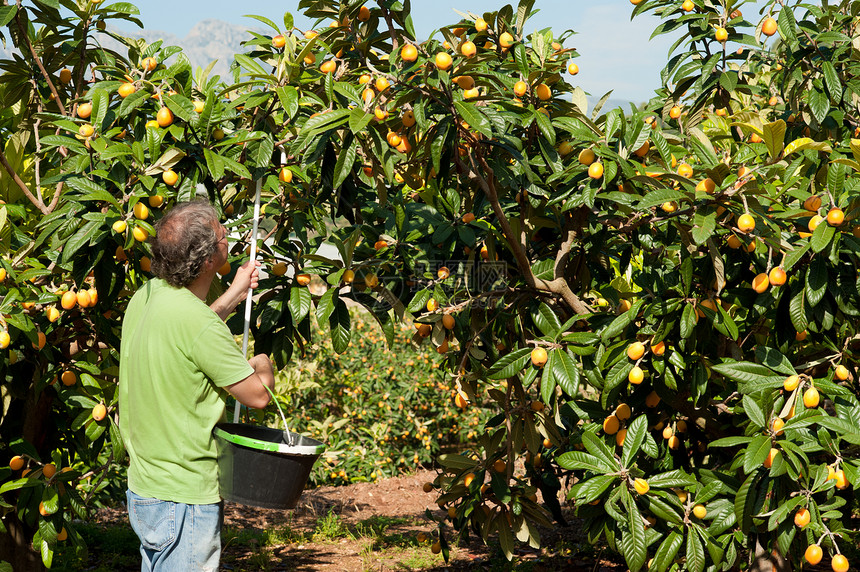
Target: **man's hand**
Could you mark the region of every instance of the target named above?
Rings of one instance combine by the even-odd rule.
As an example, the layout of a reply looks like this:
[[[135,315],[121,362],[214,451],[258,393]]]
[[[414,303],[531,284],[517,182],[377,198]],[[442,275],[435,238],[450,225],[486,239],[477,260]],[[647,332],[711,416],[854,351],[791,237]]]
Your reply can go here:
[[[260,261],[249,261],[238,268],[234,280],[225,293],[209,306],[211,309],[217,313],[222,320],[226,320],[239,304],[246,299],[249,289],[256,289],[259,282],[259,271]]]
[[[250,359],[249,363],[255,372],[243,380],[226,388],[229,393],[239,402],[249,407],[260,409],[264,408],[269,403],[270,395],[266,388],[274,390],[274,370],[270,359],[264,354],[257,354]]]

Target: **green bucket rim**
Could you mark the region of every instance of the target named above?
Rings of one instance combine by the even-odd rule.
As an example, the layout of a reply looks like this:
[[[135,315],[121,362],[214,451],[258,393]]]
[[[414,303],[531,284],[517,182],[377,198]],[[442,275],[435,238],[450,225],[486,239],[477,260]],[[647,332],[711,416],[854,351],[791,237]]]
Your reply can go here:
[[[230,433],[220,427],[216,427],[213,432],[217,437],[234,444],[260,450],[293,455],[312,456],[316,456],[322,454],[325,450],[324,444],[312,445],[295,445],[291,446],[284,443],[277,443]],[[302,436],[295,434],[298,438]]]

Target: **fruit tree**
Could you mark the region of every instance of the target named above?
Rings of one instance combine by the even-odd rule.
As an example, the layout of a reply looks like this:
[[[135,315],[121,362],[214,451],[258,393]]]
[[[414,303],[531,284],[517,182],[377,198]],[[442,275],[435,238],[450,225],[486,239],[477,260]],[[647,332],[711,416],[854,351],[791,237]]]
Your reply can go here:
[[[202,192],[214,203],[237,240],[232,261],[245,257],[255,186],[261,184],[264,201],[260,252],[273,271],[261,284],[252,327],[256,347],[282,366],[312,340],[311,316],[327,328],[335,352],[346,350],[352,332],[347,300],[366,306],[390,341],[396,320],[416,321],[415,344],[433,344],[449,374],[451,407],[487,407],[496,412],[470,451],[441,456],[439,477],[427,486],[444,509],[431,548],[446,555],[455,535],[494,536],[510,559],[518,542],[540,545],[538,526],[564,522],[558,495],[563,488],[593,542],[607,543],[631,568],[710,570],[825,560],[842,570],[860,471],[860,404],[857,399],[858,271],[859,71],[854,54],[857,3],[814,6],[791,1],[772,2],[754,18],[732,0],[644,0],[634,2],[633,15],[652,12],[663,19],[655,33],[680,33],[662,75],[663,87],[640,109],[588,108],[570,31],[527,31],[533,0],[460,19],[419,43],[407,5],[393,0],[302,0],[298,6],[319,23],[312,31],[258,17],[269,32],[251,34],[228,82],[193,68],[178,48],[112,35],[128,49],[122,54],[102,47],[94,34],[112,17],[136,21],[131,4],[38,0],[33,7],[0,6],[0,24],[19,52],[3,63],[0,237],[5,248],[0,289],[2,415],[0,447],[12,461],[0,473],[3,522],[0,559],[40,558],[48,566],[60,540],[82,545],[71,518],[121,485],[122,447],[115,424],[117,335],[125,301],[148,274],[148,238],[163,209]],[[319,295],[306,287],[314,275],[328,287]]]

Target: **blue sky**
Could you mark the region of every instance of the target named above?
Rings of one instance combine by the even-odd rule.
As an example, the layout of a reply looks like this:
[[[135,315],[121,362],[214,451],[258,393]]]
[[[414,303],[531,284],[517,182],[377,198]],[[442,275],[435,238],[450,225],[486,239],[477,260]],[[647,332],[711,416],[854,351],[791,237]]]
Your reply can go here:
[[[659,20],[651,16],[639,16],[632,22],[630,18],[633,7],[629,0],[537,0],[534,7],[540,10],[526,25],[526,32],[551,27],[557,35],[569,28],[578,33],[565,42],[565,46],[576,48],[580,55],[577,62],[581,70],[576,79],[586,92],[598,97],[613,89],[612,99],[646,101],[659,85],[659,73],[667,60],[669,47],[677,36],[662,36],[648,40]],[[183,38],[198,20],[213,18],[236,24],[246,23],[250,27],[258,27],[259,23],[243,16],[247,14],[263,15],[282,25],[284,11],[293,12],[297,26],[304,27],[311,25],[297,10],[298,1],[244,0],[239,1],[211,0],[140,0],[136,2],[146,29],[164,31]],[[454,9],[478,14],[497,10],[507,2],[516,7],[517,0],[412,0],[413,18],[419,39],[426,38],[432,31],[460,19]],[[757,22],[759,9],[765,2],[757,0],[742,7],[748,21]],[[170,14],[171,18],[165,21],[164,14]]]

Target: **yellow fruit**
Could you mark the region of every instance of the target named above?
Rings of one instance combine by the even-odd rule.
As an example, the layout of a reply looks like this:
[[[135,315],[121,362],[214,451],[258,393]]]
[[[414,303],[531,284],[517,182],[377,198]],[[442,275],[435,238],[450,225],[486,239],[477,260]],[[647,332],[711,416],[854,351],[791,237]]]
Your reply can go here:
[[[805,508],[800,508],[795,514],[794,518],[794,522],[797,527],[802,528],[809,524],[811,517],[809,510]]]
[[[595,161],[596,157],[594,151],[590,148],[586,148],[579,152],[578,160],[582,165],[590,166]]]
[[[66,84],[70,83],[72,79],[72,71],[67,68],[63,68],[59,74],[59,78],[61,83]]]
[[[614,414],[606,417],[603,423],[603,428],[604,432],[608,435],[613,435],[617,433],[620,428],[620,423],[618,418]]]
[[[760,273],[753,279],[752,284],[754,290],[758,293],[763,293],[768,289],[769,285],[769,279],[767,273]]]
[[[704,192],[709,193],[713,193],[715,189],[716,185],[714,181],[710,178],[706,178],[698,183],[696,187],[696,191]]]
[[[354,280],[354,271],[350,269],[348,269],[343,272],[342,278],[343,282],[348,284],[353,282]]]
[[[409,62],[413,62],[417,59],[418,55],[418,50],[414,45],[407,43],[401,48],[400,55],[403,60]]]
[[[778,417],[772,421],[772,430],[774,435],[778,436],[783,434],[784,421]]]
[[[286,273],[287,269],[287,264],[283,262],[278,262],[271,266],[271,273],[276,276],[282,276]]]
[[[77,109],[77,114],[80,118],[85,119],[90,118],[92,111],[92,103],[86,102],[79,105]]]
[[[279,181],[286,183],[290,183],[293,178],[293,172],[287,167],[282,167],[279,172]]]
[[[149,210],[146,205],[139,201],[135,205],[133,209],[133,214],[137,219],[144,220],[148,218],[149,214]]]
[[[829,225],[834,226],[840,226],[844,221],[844,212],[840,208],[836,207],[831,209],[828,213],[826,218]]]
[[[766,468],[771,468],[774,460],[779,453],[779,450],[775,448],[771,448],[766,459],[764,460],[763,465]]]
[[[545,349],[541,347],[537,347],[532,350],[531,355],[531,360],[533,364],[537,367],[543,367],[547,361],[548,355]]]
[[[817,544],[813,544],[808,547],[805,552],[804,555],[805,560],[810,564],[815,565],[821,562],[823,556],[823,552],[821,548]]]
[[[631,409],[629,405],[625,403],[620,403],[616,409],[615,414],[620,421],[624,421],[630,418],[632,413]]]
[[[798,387],[800,380],[799,376],[793,375],[786,378],[783,385],[784,389],[789,392],[794,391]]]
[[[838,365],[834,371],[834,377],[840,381],[844,381],[848,379],[850,375],[849,371],[846,367],[842,365]]]
[[[638,366],[634,366],[631,370],[628,375],[628,381],[632,384],[637,385],[641,384],[644,379],[644,371]]]
[[[813,233],[815,230],[824,219],[824,218],[819,215],[815,215],[811,217],[808,223],[808,230]]]
[[[707,510],[705,506],[701,504],[694,505],[693,512],[694,516],[699,519],[704,519],[707,515]]]
[[[715,39],[719,42],[725,42],[728,38],[728,34],[727,30],[719,26],[715,31]]]
[[[130,82],[127,82],[120,85],[118,89],[118,93],[122,98],[126,98],[128,96],[132,94],[137,90],[134,84]]]
[[[272,45],[277,49],[283,49],[286,43],[286,40],[284,36],[279,34],[272,38]]]
[[[642,495],[647,494],[650,489],[650,487],[646,479],[639,478],[634,479],[634,488],[638,494]]]
[[[448,53],[444,52],[438,52],[435,57],[435,64],[439,69],[446,70],[450,68],[453,62],[452,57]]]
[[[687,178],[691,178],[693,174],[693,168],[689,164],[685,163],[679,163],[677,170],[677,175]]]
[[[551,99],[552,95],[551,89],[546,84],[542,83],[536,86],[535,91],[536,94],[541,101],[545,101]]]
[[[54,306],[49,306],[46,310],[46,316],[49,322],[53,323],[57,321],[60,317],[60,313],[58,309]]]
[[[750,232],[755,229],[756,224],[754,218],[750,215],[745,213],[738,218],[738,228],[743,232]]]
[[[460,52],[463,56],[468,57],[473,57],[476,53],[476,46],[472,41],[466,40],[460,44]]]
[[[590,165],[588,169],[588,176],[593,179],[597,179],[601,178],[604,172],[604,168],[601,162],[595,162]]]
[[[377,91],[382,92],[386,90],[390,86],[390,82],[384,77],[378,77],[375,82],[375,87]]]
[[[475,474],[470,472],[465,475],[464,479],[464,483],[466,487],[469,487],[472,482],[473,482],[475,478]]]
[[[513,45],[514,39],[512,35],[507,32],[503,32],[499,37],[499,45],[503,48],[508,48]]]
[[[762,23],[762,33],[767,36],[773,36],[776,32],[778,27],[777,22],[774,18],[768,16]]]
[[[296,283],[302,286],[307,286],[311,280],[311,276],[308,274],[297,274],[295,278]]]
[[[153,71],[157,67],[158,63],[155,57],[145,57],[141,63],[141,67],[147,72]]]
[[[678,119],[681,115],[682,111],[682,108],[678,106],[673,106],[670,110],[669,114],[670,118],[674,119]]]
[[[842,554],[838,554],[832,557],[831,563],[831,567],[834,572],[847,572],[849,569],[849,563],[846,557]]]
[[[687,12],[689,12],[693,10],[695,6],[692,0],[685,0],[682,4],[682,9]]]
[[[803,402],[806,408],[815,408],[819,406],[820,400],[820,395],[817,389],[813,387],[810,387],[804,392],[803,397]]]
[[[92,303],[89,291],[87,290],[79,290],[77,293],[77,304],[83,308],[91,307]]]
[[[787,279],[787,275],[785,271],[782,267],[774,267],[770,272],[768,276],[770,284],[775,286],[779,286],[784,285]]]
[[[66,291],[61,298],[61,307],[66,310],[74,308],[77,303],[77,297],[75,293],[71,291]]]
[[[676,435],[672,435],[668,440],[667,443],[669,448],[673,450],[677,450],[680,446],[680,440]]]
[[[94,129],[92,125],[88,123],[85,123],[80,126],[78,130],[79,135],[86,138],[91,137],[94,133]]]
[[[139,242],[143,242],[147,240],[148,236],[147,230],[139,226],[135,226],[132,231],[132,234],[135,240]]]
[[[167,169],[169,170],[162,172],[162,179],[165,184],[172,187],[178,182],[179,177],[177,173],[171,169]]]
[[[630,344],[626,350],[628,358],[635,361],[641,359],[644,355],[645,351],[645,347],[643,343],[637,341]]]

